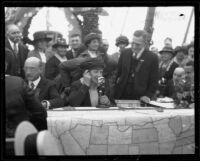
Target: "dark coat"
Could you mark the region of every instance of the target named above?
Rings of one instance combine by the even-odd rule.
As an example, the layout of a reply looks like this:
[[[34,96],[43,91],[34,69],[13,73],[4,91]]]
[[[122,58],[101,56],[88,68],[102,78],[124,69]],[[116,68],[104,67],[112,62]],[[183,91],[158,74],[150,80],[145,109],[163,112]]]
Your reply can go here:
[[[142,96],[147,96],[151,98],[153,97],[157,88],[158,84],[158,80],[159,76],[158,72],[158,59],[157,55],[149,51],[144,51],[141,56],[139,61],[143,60],[143,62],[138,72],[135,73],[135,78],[134,89],[133,93],[136,95],[134,99],[138,99]],[[118,64],[117,83],[115,87],[115,98],[118,99],[123,99],[122,95],[126,86],[127,83],[130,70],[132,57],[132,51],[130,48],[125,50],[121,53]]]
[[[166,85],[164,89],[163,96],[166,97],[164,96],[174,98],[175,92],[175,87],[173,81],[174,80],[169,80]]]
[[[57,75],[58,77],[59,71],[59,64],[61,63],[59,59],[55,56],[52,56],[47,62],[45,66],[45,77],[48,79],[52,80],[56,78]]]
[[[8,73],[15,76],[19,76],[23,78],[25,78],[24,69],[23,71],[24,65],[24,63],[27,58],[29,50],[28,50],[27,46],[23,45],[25,44],[19,43],[18,48],[18,53],[17,57],[16,57],[8,39],[6,37],[5,44],[5,48],[9,49],[12,52],[13,56],[14,57],[10,57],[12,64],[10,69],[9,69]]]
[[[66,56],[68,60],[75,58],[73,54],[72,50],[68,50],[70,51],[67,51]]]
[[[40,103],[34,96],[34,92],[29,88],[22,78],[14,76],[6,76],[5,79],[5,89],[6,109],[6,126],[7,130],[6,131],[6,136],[9,137],[14,137],[14,132],[18,124],[22,121],[26,120],[30,120],[35,126],[38,130],[42,130],[47,129],[47,120],[46,122],[47,113],[46,111]]]
[[[43,77],[41,77],[41,79],[36,89],[35,90],[35,94],[37,98],[41,101],[45,100],[49,101],[51,105],[49,109],[56,108],[64,106],[64,103],[59,94],[56,88],[56,86],[54,82]]]
[[[164,76],[163,76],[167,81],[172,79],[173,75],[173,73],[176,67],[177,68],[179,65],[175,62],[173,62],[169,68],[169,70],[165,72]]]

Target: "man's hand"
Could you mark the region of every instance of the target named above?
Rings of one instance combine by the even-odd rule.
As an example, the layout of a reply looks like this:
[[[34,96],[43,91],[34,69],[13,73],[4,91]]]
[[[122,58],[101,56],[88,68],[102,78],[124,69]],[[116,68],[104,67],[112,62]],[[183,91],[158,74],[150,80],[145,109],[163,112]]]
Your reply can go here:
[[[46,101],[42,101],[41,103],[44,108],[46,109],[47,107],[47,102]]]
[[[110,103],[110,102],[107,96],[105,95],[104,95],[100,97],[100,104],[105,105],[109,105]]]
[[[89,87],[91,83],[91,76],[88,70],[86,70],[83,74],[83,83]]]
[[[145,103],[149,103],[150,102],[150,98],[146,96],[142,96],[140,99],[140,101],[141,101]]]

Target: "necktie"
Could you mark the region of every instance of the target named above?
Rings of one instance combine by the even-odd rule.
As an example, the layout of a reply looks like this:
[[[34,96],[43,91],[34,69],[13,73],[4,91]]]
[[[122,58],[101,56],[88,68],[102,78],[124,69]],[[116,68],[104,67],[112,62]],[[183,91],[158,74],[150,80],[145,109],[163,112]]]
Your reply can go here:
[[[14,47],[13,51],[14,49],[14,53],[17,57],[18,52],[17,45],[18,44],[14,43]]]

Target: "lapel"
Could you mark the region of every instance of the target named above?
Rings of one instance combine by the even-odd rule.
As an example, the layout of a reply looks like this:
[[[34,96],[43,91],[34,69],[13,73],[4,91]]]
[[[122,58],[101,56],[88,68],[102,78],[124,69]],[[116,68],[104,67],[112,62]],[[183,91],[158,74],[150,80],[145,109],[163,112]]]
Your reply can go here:
[[[9,38],[6,38],[5,45],[5,46],[13,52],[14,52],[12,48],[8,39]]]
[[[44,88],[47,84],[45,83],[47,83],[44,77],[42,76],[41,75],[41,79],[39,83],[38,84],[37,88],[35,90],[35,95],[39,97],[39,94],[40,96],[43,91],[44,93]]]
[[[130,72],[131,62],[132,58],[132,54],[133,54],[131,49],[127,51],[129,52],[127,53],[123,53],[121,54],[126,54],[126,58],[124,62],[122,63],[127,64],[126,66],[125,64],[126,68],[128,74]]]

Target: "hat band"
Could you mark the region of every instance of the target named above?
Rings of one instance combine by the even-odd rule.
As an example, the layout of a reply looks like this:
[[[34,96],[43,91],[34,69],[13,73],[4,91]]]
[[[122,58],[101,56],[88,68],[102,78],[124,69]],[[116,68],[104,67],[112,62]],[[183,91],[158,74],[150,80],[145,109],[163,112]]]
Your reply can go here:
[[[33,133],[35,134],[31,134],[26,137],[25,142],[24,149],[25,155],[38,155],[36,142],[37,136],[38,133]]]

